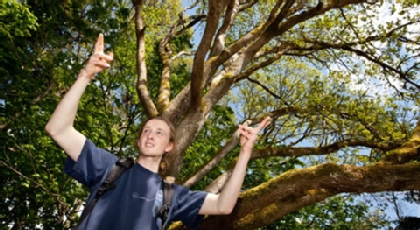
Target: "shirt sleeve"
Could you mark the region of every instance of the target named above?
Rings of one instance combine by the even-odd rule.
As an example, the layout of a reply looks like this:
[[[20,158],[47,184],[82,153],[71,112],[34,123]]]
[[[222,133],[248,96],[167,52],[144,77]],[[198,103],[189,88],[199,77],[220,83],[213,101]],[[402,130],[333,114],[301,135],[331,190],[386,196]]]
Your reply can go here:
[[[172,201],[171,206],[174,207],[170,209],[172,213],[169,215],[174,222],[179,220],[183,222],[183,224],[191,228],[191,229],[195,229],[203,218],[205,216],[197,214],[202,206],[204,202],[205,197],[207,196],[207,192],[201,191],[192,191],[183,186],[177,185],[175,187],[175,199]]]
[[[86,139],[84,146],[78,158],[77,162],[73,161],[70,157],[67,157],[64,167],[64,172],[75,179],[79,182],[91,188],[96,186],[97,184],[101,182],[103,177],[110,169],[115,163],[118,159],[116,156],[101,148],[96,147],[90,140]]]

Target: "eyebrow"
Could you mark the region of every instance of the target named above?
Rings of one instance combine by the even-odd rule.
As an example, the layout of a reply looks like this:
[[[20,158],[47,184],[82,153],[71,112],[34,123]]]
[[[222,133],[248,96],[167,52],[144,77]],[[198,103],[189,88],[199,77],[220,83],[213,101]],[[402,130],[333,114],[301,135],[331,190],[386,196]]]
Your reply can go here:
[[[157,130],[161,131],[165,133],[166,133],[165,130],[159,127],[157,127]],[[143,130],[149,128],[150,130],[151,126],[145,126],[143,129]]]

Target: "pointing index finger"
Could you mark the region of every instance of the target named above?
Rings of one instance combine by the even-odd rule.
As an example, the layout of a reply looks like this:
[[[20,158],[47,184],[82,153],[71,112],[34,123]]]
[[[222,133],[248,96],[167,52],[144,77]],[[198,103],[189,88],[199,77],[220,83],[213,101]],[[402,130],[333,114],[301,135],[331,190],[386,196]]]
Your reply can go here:
[[[261,121],[256,129],[257,133],[258,132],[262,129],[266,127],[267,127],[270,122],[271,118],[269,117],[264,118],[262,121]]]
[[[104,41],[103,34],[99,34],[97,41],[95,44],[95,53],[102,53],[104,50]]]

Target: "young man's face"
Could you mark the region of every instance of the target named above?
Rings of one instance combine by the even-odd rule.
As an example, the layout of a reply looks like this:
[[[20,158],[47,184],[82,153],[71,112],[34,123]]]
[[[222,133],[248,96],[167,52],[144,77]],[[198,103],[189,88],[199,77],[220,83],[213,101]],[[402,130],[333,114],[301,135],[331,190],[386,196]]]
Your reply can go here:
[[[169,142],[170,136],[170,130],[168,126],[165,121],[159,120],[149,120],[143,128],[141,132],[140,138],[137,143],[138,146],[142,155],[151,156],[161,156],[166,153],[170,151],[173,147],[173,143]]]

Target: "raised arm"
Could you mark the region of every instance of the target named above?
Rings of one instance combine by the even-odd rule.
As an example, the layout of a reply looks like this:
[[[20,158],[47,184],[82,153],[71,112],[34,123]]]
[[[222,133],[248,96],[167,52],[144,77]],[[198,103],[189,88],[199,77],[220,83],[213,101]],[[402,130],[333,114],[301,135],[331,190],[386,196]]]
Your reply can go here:
[[[45,129],[64,151],[75,161],[77,161],[79,155],[84,145],[85,139],[84,135],[80,133],[72,126],[76,115],[79,101],[86,87],[95,76],[97,73],[110,66],[109,64],[113,59],[113,54],[111,53],[108,55],[104,54],[104,39],[102,34],[100,34],[96,43],[93,55],[89,59],[86,65],[80,72],[76,81],[60,102],[55,110],[45,128]]]
[[[257,128],[248,127],[245,125],[239,125],[241,151],[240,152],[238,161],[235,167],[232,172],[232,176],[226,184],[223,189],[219,195],[212,194],[208,194],[198,214],[207,215],[230,214],[232,211],[235,205],[246,174],[247,164],[251,156],[255,140],[257,139],[259,131],[267,126],[270,122],[270,118],[268,117],[261,121]]]

